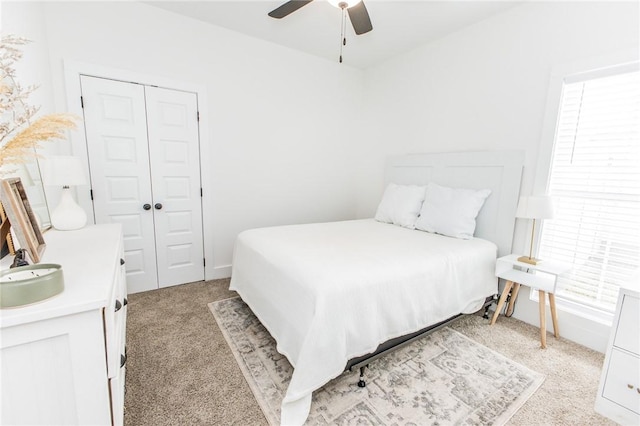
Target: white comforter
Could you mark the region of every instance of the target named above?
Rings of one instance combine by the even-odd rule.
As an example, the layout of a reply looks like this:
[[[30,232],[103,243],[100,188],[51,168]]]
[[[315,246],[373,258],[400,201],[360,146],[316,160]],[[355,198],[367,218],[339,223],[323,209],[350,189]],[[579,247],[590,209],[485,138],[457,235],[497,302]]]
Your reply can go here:
[[[237,291],[277,342],[277,350],[286,356],[294,367],[294,372],[282,405],[281,424],[303,424],[309,413],[312,392],[340,374],[349,359],[373,352],[379,344],[389,339],[410,333],[460,313],[470,313],[479,309],[485,297],[497,293],[497,282],[494,272],[497,248],[493,243],[481,239],[461,240],[369,220],[363,220],[255,229],[243,232],[238,237],[234,253],[231,289]]]

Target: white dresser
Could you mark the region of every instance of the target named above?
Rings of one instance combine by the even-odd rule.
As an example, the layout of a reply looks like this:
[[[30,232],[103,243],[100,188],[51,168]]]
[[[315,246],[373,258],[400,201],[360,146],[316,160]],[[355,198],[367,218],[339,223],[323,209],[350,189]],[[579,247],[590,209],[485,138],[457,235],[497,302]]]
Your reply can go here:
[[[121,225],[92,225],[76,231],[48,231],[43,235],[47,246],[41,263],[56,263],[62,265],[65,284],[64,291],[50,299],[27,306],[0,310],[0,374],[1,390],[0,425],[52,425],[56,424],[97,425],[123,425],[125,367],[126,359],[125,341],[127,302]],[[1,266],[6,269],[8,259],[4,259]]]
[[[637,289],[621,288],[619,296],[611,334],[608,345],[595,407],[596,411],[622,425],[640,425],[640,296]]]

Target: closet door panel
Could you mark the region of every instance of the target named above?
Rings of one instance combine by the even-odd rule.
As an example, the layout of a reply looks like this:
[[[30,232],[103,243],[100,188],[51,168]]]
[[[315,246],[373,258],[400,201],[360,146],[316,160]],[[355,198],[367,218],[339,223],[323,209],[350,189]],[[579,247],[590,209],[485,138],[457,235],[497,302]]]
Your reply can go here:
[[[144,210],[143,205],[152,202],[144,86],[94,77],[81,76],[81,84],[84,107],[85,125],[96,224],[117,222],[123,225],[127,279],[130,292],[137,292],[157,288],[156,251],[154,231],[153,210]]]
[[[158,281],[160,287],[164,287],[204,279],[202,218],[198,122],[197,117],[197,94],[153,87],[146,87],[148,131],[157,246]]]

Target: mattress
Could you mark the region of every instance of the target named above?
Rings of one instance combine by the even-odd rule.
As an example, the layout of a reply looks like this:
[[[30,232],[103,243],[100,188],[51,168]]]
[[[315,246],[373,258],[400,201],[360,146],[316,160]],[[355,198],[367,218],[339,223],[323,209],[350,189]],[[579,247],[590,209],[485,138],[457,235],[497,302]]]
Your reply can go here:
[[[494,275],[497,247],[491,242],[477,238],[462,240],[377,222],[372,219],[264,228],[245,231],[238,236],[235,247],[230,288],[238,293],[276,340],[278,351],[287,357],[295,369],[282,404],[281,421],[285,425],[302,424],[308,416],[313,392],[341,373],[349,359],[371,353],[382,343],[392,338],[408,334],[461,313],[472,313],[479,309],[487,296],[497,293],[497,280]]]

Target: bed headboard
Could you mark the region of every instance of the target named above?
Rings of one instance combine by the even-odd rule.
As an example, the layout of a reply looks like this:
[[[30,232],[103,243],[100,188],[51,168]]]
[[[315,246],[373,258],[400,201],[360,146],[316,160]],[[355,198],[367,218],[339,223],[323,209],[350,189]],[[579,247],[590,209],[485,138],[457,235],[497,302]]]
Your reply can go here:
[[[480,151],[478,152],[461,152],[405,155],[389,158],[385,172],[386,183],[409,184],[423,185],[432,182],[448,187],[478,189],[488,189],[492,190],[478,216],[475,236],[489,240],[497,244],[499,257],[511,253],[516,211],[520,188],[524,159],[524,151]]]

